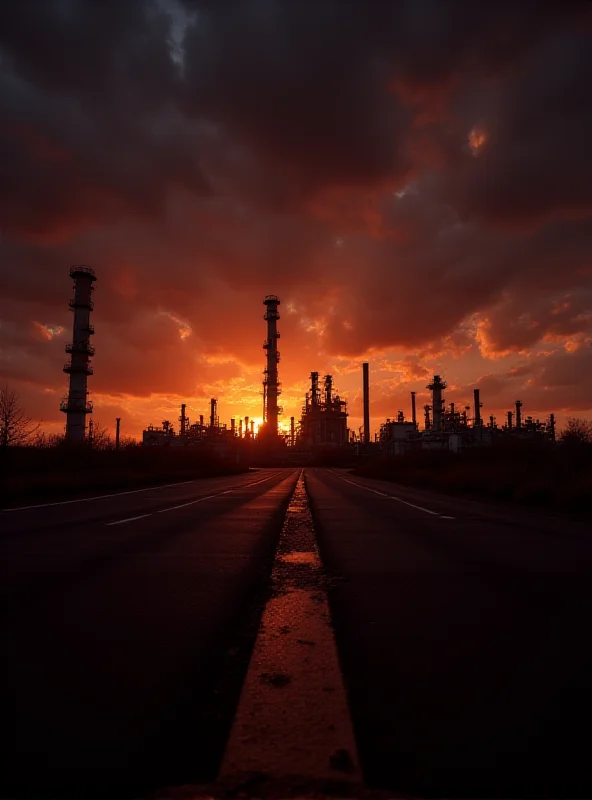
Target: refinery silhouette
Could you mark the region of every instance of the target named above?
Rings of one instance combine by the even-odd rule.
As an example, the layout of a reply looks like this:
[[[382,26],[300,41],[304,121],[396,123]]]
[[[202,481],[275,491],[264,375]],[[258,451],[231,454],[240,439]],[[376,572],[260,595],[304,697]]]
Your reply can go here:
[[[278,329],[280,298],[274,294],[264,297],[266,332],[263,348],[266,360],[262,384],[263,403],[262,424],[256,429],[253,419],[231,417],[230,424],[220,423],[217,397],[211,397],[208,421],[201,414],[196,422],[187,416],[187,403],[181,403],[178,429],[167,419],[159,426],[150,424],[143,431],[142,444],[146,446],[199,446],[211,448],[222,454],[238,442],[262,445],[274,449],[284,447],[293,452],[308,453],[321,449],[401,455],[424,450],[441,450],[455,452],[468,448],[486,446],[508,439],[526,441],[556,441],[555,414],[544,421],[523,416],[521,400],[515,400],[515,411],[508,411],[504,425],[499,425],[492,414],[486,423],[483,418],[480,390],[475,387],[473,406],[458,407],[454,402],[446,403],[443,393],[448,384],[437,373],[426,387],[431,393],[431,402],[423,406],[423,427],[417,422],[416,391],[410,394],[411,418],[400,409],[396,415],[381,422],[377,433],[371,437],[370,408],[370,364],[362,363],[363,426],[357,431],[348,427],[347,402],[336,393],[331,373],[321,377],[317,371],[310,372],[310,388],[305,397],[299,421],[291,416],[289,432],[283,434],[279,428],[281,384],[279,377],[280,352],[277,345],[281,335]],[[63,368],[69,376],[69,391],[59,407],[67,414],[66,441],[73,444],[84,442],[92,425],[86,426],[86,418],[93,413],[93,404],[89,398],[88,379],[94,373],[90,362],[95,350],[89,339],[96,332],[89,319],[94,307],[92,296],[97,275],[89,266],[75,266],[69,271],[75,286],[69,305],[74,313],[72,341],[65,346],[72,359]],[[116,421],[116,446],[120,439],[120,417]]]

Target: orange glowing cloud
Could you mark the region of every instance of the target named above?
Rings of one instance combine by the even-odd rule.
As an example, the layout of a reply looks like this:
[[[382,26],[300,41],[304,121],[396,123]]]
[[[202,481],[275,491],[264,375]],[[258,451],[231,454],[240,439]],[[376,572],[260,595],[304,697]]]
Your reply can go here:
[[[475,127],[470,132],[468,137],[469,145],[474,156],[476,156],[485,145],[488,139],[486,131],[480,127]]]

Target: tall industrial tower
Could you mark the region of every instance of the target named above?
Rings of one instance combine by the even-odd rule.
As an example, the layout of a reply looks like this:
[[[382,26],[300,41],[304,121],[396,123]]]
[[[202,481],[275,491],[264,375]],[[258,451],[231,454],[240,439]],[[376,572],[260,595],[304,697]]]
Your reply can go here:
[[[437,431],[441,430],[442,424],[443,405],[444,403],[442,395],[443,390],[447,388],[447,383],[441,379],[440,375],[434,375],[431,383],[425,387],[432,391],[433,428]]]
[[[264,318],[267,322],[267,338],[263,345],[267,357],[264,382],[263,383],[265,403],[264,420],[266,433],[270,436],[277,436],[278,430],[278,416],[282,409],[278,405],[278,397],[280,393],[280,384],[278,380],[278,364],[280,360],[280,355],[277,344],[280,334],[277,330],[277,321],[280,317],[277,308],[281,302],[276,295],[269,295],[263,301],[267,308]]]
[[[94,332],[94,328],[90,323],[90,313],[93,309],[92,294],[94,290],[93,284],[96,279],[94,271],[86,266],[74,266],[69,272],[74,281],[74,296],[68,303],[74,314],[72,342],[66,345],[66,353],[71,354],[71,360],[65,364],[63,369],[70,377],[68,396],[62,400],[60,409],[67,414],[66,431],[66,441],[74,443],[84,442],[86,429],[86,415],[92,413],[92,403],[88,400],[87,379],[93,372],[89,359],[96,352],[90,342],[90,337]]]

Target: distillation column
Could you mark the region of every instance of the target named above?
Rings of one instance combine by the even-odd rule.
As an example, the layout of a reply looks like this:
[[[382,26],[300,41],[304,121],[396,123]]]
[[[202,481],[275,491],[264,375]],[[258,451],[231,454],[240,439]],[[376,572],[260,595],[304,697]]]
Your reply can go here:
[[[64,365],[63,371],[69,375],[69,392],[67,397],[62,400],[60,407],[63,412],[67,414],[66,429],[66,441],[73,443],[81,443],[85,441],[86,427],[86,415],[92,413],[92,403],[88,400],[87,379],[93,372],[89,359],[94,353],[94,348],[90,343],[90,336],[95,333],[90,321],[90,313],[93,308],[92,296],[93,286],[96,276],[93,270],[86,266],[74,266],[69,272],[74,281],[74,296],[69,302],[69,307],[74,311],[73,334],[72,342],[66,345],[66,353],[71,354],[71,360]]]
[[[433,428],[437,431],[441,430],[442,424],[443,401],[442,392],[447,386],[446,382],[441,379],[439,375],[434,375],[433,380],[426,388],[430,389],[432,393]]]
[[[274,295],[269,295],[263,300],[267,308],[264,318],[267,322],[267,338],[263,345],[267,356],[265,373],[264,388],[266,400],[266,411],[265,415],[266,431],[269,436],[277,436],[278,430],[278,416],[280,412],[278,404],[278,397],[280,393],[280,384],[278,380],[278,365],[280,358],[277,343],[280,335],[277,329],[277,321],[281,318],[277,309],[281,301]]]

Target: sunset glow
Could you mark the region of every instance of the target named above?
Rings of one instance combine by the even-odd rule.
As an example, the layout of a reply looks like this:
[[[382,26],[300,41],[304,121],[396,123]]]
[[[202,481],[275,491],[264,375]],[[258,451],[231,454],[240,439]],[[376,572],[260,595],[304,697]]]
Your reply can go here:
[[[445,2],[431,7],[430,30],[442,30],[441,48],[429,48],[420,25],[394,22],[379,3],[368,19],[330,0],[317,15],[313,4],[280,3],[263,36],[257,3],[241,0],[233,17],[218,3],[200,5],[200,25],[181,3],[162,0],[159,18],[140,0],[124,15],[96,12],[104,27],[91,37],[94,55],[83,82],[58,67],[70,45],[53,3],[42,4],[48,66],[41,70],[27,36],[10,45],[7,122],[0,130],[7,152],[2,214],[2,307],[0,319],[0,372],[19,393],[30,414],[48,426],[64,426],[58,400],[65,392],[64,349],[72,331],[70,265],[80,260],[95,268],[93,373],[88,382],[97,420],[112,429],[118,416],[126,434],[137,438],[148,424],[178,419],[182,402],[192,408],[191,418],[208,417],[210,398],[217,397],[221,425],[247,415],[261,423],[265,295],[280,296],[280,421],[286,431],[292,415],[299,421],[311,371],[333,375],[336,389],[348,404],[350,428],[361,426],[361,362],[370,361],[372,427],[403,409],[408,415],[411,390],[426,403],[428,376],[441,373],[455,389],[447,398],[464,403],[479,384],[487,411],[502,416],[519,395],[532,415],[592,414],[592,276],[590,272],[590,183],[581,164],[590,137],[582,103],[587,45],[582,29],[568,13],[557,29],[545,17],[532,35],[476,8],[461,21],[457,38],[451,36]],[[360,25],[366,31],[353,60],[345,44]],[[5,30],[28,30],[25,11],[14,10],[15,20]],[[511,48],[499,49],[499,37],[509,29],[517,32]],[[558,114],[564,135],[557,137],[547,115]],[[71,4],[83,15],[84,0]],[[555,78],[548,82],[549,58]]]

